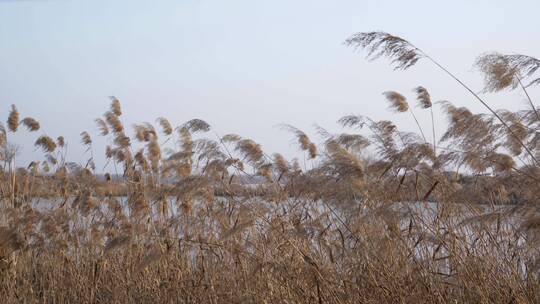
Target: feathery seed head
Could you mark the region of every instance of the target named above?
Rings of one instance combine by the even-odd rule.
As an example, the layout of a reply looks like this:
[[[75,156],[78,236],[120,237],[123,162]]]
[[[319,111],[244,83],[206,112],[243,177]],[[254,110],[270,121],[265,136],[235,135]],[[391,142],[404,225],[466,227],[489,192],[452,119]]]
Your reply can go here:
[[[112,112],[117,116],[121,116],[122,114],[121,106],[119,101],[115,96],[111,96],[109,97],[111,100],[111,107],[110,105],[111,112]]]
[[[532,76],[540,67],[540,60],[529,56],[516,54],[517,55],[504,55],[497,53],[489,53],[479,57],[475,63],[475,65],[484,75],[485,84],[484,91],[487,92],[496,92],[507,89],[513,89],[517,88],[521,81]],[[528,86],[540,83],[540,77],[531,81]]]
[[[49,137],[45,135],[41,135],[36,141],[34,146],[39,147],[45,152],[51,153],[52,152],[56,149],[56,143]]]
[[[11,132],[16,132],[18,128],[19,124],[19,113],[15,105],[13,105],[12,104],[10,113],[8,117],[8,122],[7,120],[8,127]]]
[[[104,136],[108,135],[109,133],[109,129],[106,123],[103,119],[99,118],[98,117],[95,121],[97,125],[101,135]]]
[[[357,49],[361,48],[367,50],[367,56],[370,60],[374,60],[382,56],[388,57],[396,70],[400,69],[404,70],[416,64],[421,58],[425,57],[422,52],[411,44],[411,43],[404,39],[384,32],[366,32],[362,33],[357,33],[353,35],[345,41],[346,45]]]
[[[65,140],[63,136],[59,136],[58,138],[57,136],[57,142],[58,146],[63,147],[65,146]]]
[[[182,125],[182,128],[186,128],[188,130],[192,133],[199,132],[208,132],[210,129],[210,125],[206,122],[200,119],[192,119]]]
[[[80,133],[81,138],[81,142],[85,145],[90,146],[92,144],[92,140],[90,134],[88,132],[84,131]]]
[[[417,99],[421,107],[425,109],[430,108],[432,107],[432,103],[430,95],[426,88],[422,87],[423,86],[418,86],[418,87],[414,89],[417,94]]]
[[[40,125],[38,121],[30,117],[26,117],[21,121],[23,125],[27,128],[28,131],[36,131],[40,129]]]
[[[398,112],[406,112],[409,108],[409,106],[407,102],[405,97],[399,93],[394,91],[388,91],[383,93],[389,103],[391,108]]]
[[[113,112],[110,111],[106,112],[104,116],[106,121],[115,133],[119,133],[123,131],[124,129],[123,125],[120,120],[119,117]]]
[[[170,135],[173,133],[173,129],[171,124],[170,123],[166,118],[162,117],[158,118],[158,120],[159,123],[162,128],[163,133],[166,135]]]

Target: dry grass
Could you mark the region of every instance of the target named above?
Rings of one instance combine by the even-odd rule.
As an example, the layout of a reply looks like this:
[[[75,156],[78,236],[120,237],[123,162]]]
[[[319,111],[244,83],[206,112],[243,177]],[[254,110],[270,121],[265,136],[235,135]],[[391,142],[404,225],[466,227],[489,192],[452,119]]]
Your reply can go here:
[[[0,296],[4,303],[540,303],[540,215],[538,211],[540,195],[540,141],[537,108],[515,112],[505,111],[476,114],[450,103],[434,104],[427,89],[418,86],[414,91],[421,108],[431,111],[438,106],[448,118],[448,130],[438,139],[428,144],[419,124],[421,136],[401,131],[392,122],[351,115],[338,120],[346,132],[334,135],[319,127],[320,143],[292,126],[283,126],[293,134],[305,161],[289,160],[277,153],[269,156],[256,141],[232,134],[216,139],[207,135],[211,126],[197,118],[175,127],[164,117],[157,118],[159,129],[148,123],[135,124],[131,132],[122,122],[120,100],[111,96],[111,107],[96,123],[95,134],[107,137],[110,147],[93,147],[92,132],[81,132],[81,140],[90,158],[79,165],[65,161],[66,139],[40,135],[34,143],[46,154],[26,167],[16,162],[17,148],[10,143],[11,132],[18,132],[20,122],[30,131],[41,129],[38,120],[20,117],[14,105],[7,120],[7,129],[0,124],[1,159]],[[427,55],[403,39],[384,33],[355,34],[347,43],[367,49],[371,57],[389,56],[397,68],[409,68]],[[521,87],[512,77],[533,77],[532,58],[527,65],[513,57],[487,57],[478,61],[486,75],[487,91]],[[385,94],[394,109],[413,114],[403,94],[390,91]],[[105,150],[108,172],[103,176],[96,172],[93,156],[97,148]]]

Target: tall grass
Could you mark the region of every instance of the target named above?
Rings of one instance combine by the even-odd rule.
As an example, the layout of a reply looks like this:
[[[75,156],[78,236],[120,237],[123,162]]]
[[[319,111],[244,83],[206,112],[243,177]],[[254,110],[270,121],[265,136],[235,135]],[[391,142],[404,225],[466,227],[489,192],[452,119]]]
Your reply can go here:
[[[22,118],[14,105],[7,119],[7,128],[0,124],[1,159],[0,296],[3,303],[412,303],[540,303],[540,215],[538,211],[540,192],[540,119],[527,88],[540,82],[532,78],[539,64],[535,58],[486,54],[476,64],[486,77],[486,90],[519,89],[526,93],[531,107],[517,112],[492,110],[484,99],[458,80],[487,107],[489,114],[476,114],[447,102],[434,104],[426,87],[413,89],[420,108],[430,112],[414,114],[404,95],[391,91],[383,93],[397,113],[410,111],[421,135],[402,131],[390,121],[376,121],[361,115],[348,115],[338,120],[344,133],[332,134],[320,127],[316,139],[290,125],[284,126],[298,142],[299,150],[312,165],[308,168],[279,154],[268,155],[256,141],[232,133],[216,138],[209,124],[197,118],[175,126],[162,116],[153,123],[135,124],[132,129],[124,126],[120,101],[112,96],[111,108],[96,120],[96,129],[80,133],[90,159],[78,165],[65,160],[65,137],[38,136],[34,144],[45,153],[43,158],[24,165],[17,162],[18,147],[10,141],[13,132],[38,132],[42,125],[32,117]],[[402,38],[378,32],[355,34],[346,44],[368,49],[371,57],[389,56],[397,68],[409,68],[427,55]],[[446,130],[439,138],[435,133],[433,113],[443,113],[449,122]],[[95,168],[94,154],[101,150],[106,154],[107,172]],[[431,115],[432,126],[420,126],[415,115]],[[105,136],[108,146],[99,147],[93,145],[93,136]],[[423,131],[432,128],[432,141]]]

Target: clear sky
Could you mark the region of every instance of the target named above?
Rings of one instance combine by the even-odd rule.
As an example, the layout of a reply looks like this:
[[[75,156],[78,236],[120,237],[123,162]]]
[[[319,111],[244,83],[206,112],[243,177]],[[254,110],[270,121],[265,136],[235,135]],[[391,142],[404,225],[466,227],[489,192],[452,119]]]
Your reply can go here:
[[[96,0],[0,0],[0,118],[5,121],[11,104],[17,104],[22,117],[31,116],[41,121],[42,131],[53,137],[63,135],[71,143],[68,157],[76,162],[85,159],[84,150],[79,144],[81,131],[89,131],[95,138],[97,160],[103,159],[104,142],[97,139],[98,132],[92,120],[107,111],[110,95],[116,95],[123,104],[125,125],[145,121],[154,122],[157,117],[164,116],[176,125],[192,118],[203,118],[220,134],[235,133],[257,140],[268,153],[280,151],[292,155],[291,136],[275,125],[288,122],[314,135],[314,123],[338,132],[336,120],[346,114],[364,114],[374,118],[396,120],[404,129],[415,130],[408,116],[389,112],[381,92],[394,89],[414,99],[412,88],[424,85],[435,100],[446,100],[478,110],[482,110],[459,86],[426,61],[407,71],[394,72],[384,59],[369,63],[362,53],[355,53],[341,43],[350,35],[360,31],[383,30],[406,38],[443,63],[472,86],[480,91],[482,77],[471,68],[475,58],[483,52],[521,53],[540,57],[539,1],[486,1],[399,1],[279,0],[267,1],[245,0],[102,1]],[[37,135],[21,131],[11,139],[23,146],[20,162],[26,162],[41,155],[32,145]],[[515,109],[524,106],[523,95],[514,93],[485,96],[493,106]],[[421,121],[429,130],[428,114],[416,108]],[[444,118],[438,115],[441,131]],[[532,96],[540,96],[536,88]]]

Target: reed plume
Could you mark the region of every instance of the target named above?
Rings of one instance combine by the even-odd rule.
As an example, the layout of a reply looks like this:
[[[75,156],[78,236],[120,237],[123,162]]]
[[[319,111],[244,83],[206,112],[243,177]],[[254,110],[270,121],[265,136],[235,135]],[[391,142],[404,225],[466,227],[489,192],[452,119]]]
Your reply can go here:
[[[88,132],[84,131],[80,134],[81,138],[81,141],[84,145],[89,146],[92,144],[92,140],[90,134]]]
[[[159,162],[161,158],[161,150],[159,144],[157,140],[157,137],[153,137],[148,144],[148,159],[149,159],[151,163],[152,168],[156,173],[159,169]]]
[[[390,104],[391,109],[393,109],[397,112],[404,112],[409,111],[411,114],[417,126],[418,127],[424,141],[426,141],[426,139],[423,131],[414,113],[410,107],[405,97],[401,94],[397,92],[393,91],[387,91],[382,94],[386,97],[387,100]]]
[[[182,127],[187,129],[188,130],[192,133],[201,132],[208,132],[210,129],[210,125],[206,122],[204,120],[198,119],[193,119],[189,121],[185,123],[184,123]]]
[[[488,53],[479,57],[475,63],[475,65],[484,75],[485,84],[484,91],[489,92],[496,92],[507,89],[515,89],[519,86],[521,81],[534,75],[540,66],[540,60],[530,56],[515,54],[517,55],[505,55],[498,53]],[[540,78],[537,78],[530,81],[526,86],[529,86],[540,83]]]
[[[5,145],[7,142],[7,133],[5,128],[3,124],[0,123],[0,146],[5,146]]]
[[[129,137],[123,133],[117,133],[115,136],[114,141],[115,145],[116,145],[121,148],[126,148],[130,146],[131,145],[131,141]]]
[[[65,145],[65,140],[63,136],[59,136],[58,138],[57,136],[57,145],[60,147],[64,147]]]
[[[419,103],[420,106],[425,109],[430,108],[432,107],[432,103],[430,94],[429,93],[425,87],[419,86],[414,89],[417,95],[417,99]]]
[[[101,136],[105,136],[109,134],[109,129],[106,122],[102,119],[100,118],[96,118],[95,121],[98,127]]]
[[[11,105],[11,110],[8,117],[7,123],[8,127],[11,132],[16,132],[18,128],[19,124],[19,113],[15,105]]]
[[[433,111],[433,106],[430,94],[429,93],[426,88],[422,87],[423,86],[419,86],[414,89],[417,95],[417,100],[422,108],[425,109],[429,108],[430,110],[431,122],[432,126],[433,146],[433,150],[435,154],[436,152],[436,142],[435,123]]]
[[[148,123],[145,123],[141,124],[135,124],[133,127],[135,131],[135,136],[139,142],[148,142],[158,135],[157,134],[153,126],[152,126]]]
[[[236,150],[243,154],[244,158],[250,162],[252,163],[256,163],[260,162],[264,155],[261,146],[252,140],[250,139],[241,139],[236,143],[235,150]]]
[[[404,70],[409,68],[414,65],[425,56],[422,52],[405,39],[383,32],[368,32],[364,33],[358,33],[353,35],[346,40],[345,44],[356,49],[366,49],[370,60],[374,60],[382,56],[390,58],[395,70],[400,69]]]
[[[117,116],[121,116],[122,114],[122,112],[120,102],[115,96],[110,96],[111,102],[110,108],[111,112],[115,114]]]
[[[391,108],[398,112],[405,112],[409,110],[409,106],[407,101],[405,97],[399,93],[394,91],[388,91],[383,93],[387,100],[390,104]]]
[[[290,169],[290,166],[285,158],[281,154],[277,153],[276,153],[273,155],[274,159],[274,164],[280,175],[282,175],[288,173]]]
[[[304,151],[308,151],[308,152],[310,159],[316,158],[317,156],[317,147],[304,132],[290,125],[283,124],[282,127],[293,133],[296,137],[301,150]]]
[[[43,151],[49,153],[53,152],[56,148],[56,143],[49,137],[45,135],[42,135],[36,140],[35,145],[36,147],[40,147]]]
[[[224,135],[221,139],[221,141],[226,142],[236,142],[242,139],[239,135],[233,134],[226,134],[228,135]]]
[[[540,122],[540,114],[527,91],[526,87],[540,84],[540,78],[533,79],[525,86],[522,81],[532,77],[540,66],[540,60],[530,56],[515,54],[517,55],[504,55],[497,53],[489,53],[479,57],[475,63],[475,65],[484,75],[485,86],[484,87],[484,92],[496,92],[507,89],[511,90],[520,87],[525,94],[530,105],[536,116],[537,121]]]
[[[369,146],[372,143],[367,138],[359,134],[350,134],[343,133],[332,139],[336,141],[336,143],[337,143],[342,146],[349,150],[356,151],[360,151]]]
[[[166,118],[162,117],[158,118],[158,120],[164,134],[167,135],[167,136],[172,134],[173,133],[173,129],[171,124],[170,123]]]
[[[20,121],[27,129],[27,130],[32,132],[40,129],[40,125],[38,121],[30,117],[27,117]]]
[[[123,132],[124,128],[124,127],[117,115],[113,112],[111,111],[109,111],[105,113],[105,120],[109,125],[111,128],[115,133],[119,133]]]

